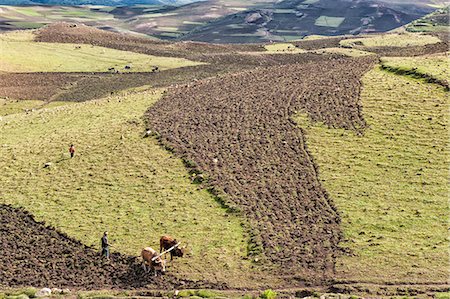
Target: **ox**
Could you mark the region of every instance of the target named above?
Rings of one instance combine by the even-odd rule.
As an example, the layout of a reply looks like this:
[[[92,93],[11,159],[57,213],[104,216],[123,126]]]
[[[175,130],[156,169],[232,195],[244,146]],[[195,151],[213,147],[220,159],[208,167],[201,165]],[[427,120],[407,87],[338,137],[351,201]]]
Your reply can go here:
[[[162,249],[167,250],[179,244],[176,239],[172,238],[171,236],[165,235],[160,238],[160,250],[162,253]],[[174,247],[170,252],[171,260],[172,261],[174,256],[177,257],[183,257],[185,249],[185,248]]]
[[[151,271],[154,272],[155,276],[157,276],[157,272],[164,273],[165,271],[165,267],[166,261],[162,259],[156,251],[150,247],[145,247],[147,248],[142,249],[141,255],[143,260],[143,266],[145,271],[147,272]],[[149,266],[149,268],[147,271],[147,266]]]

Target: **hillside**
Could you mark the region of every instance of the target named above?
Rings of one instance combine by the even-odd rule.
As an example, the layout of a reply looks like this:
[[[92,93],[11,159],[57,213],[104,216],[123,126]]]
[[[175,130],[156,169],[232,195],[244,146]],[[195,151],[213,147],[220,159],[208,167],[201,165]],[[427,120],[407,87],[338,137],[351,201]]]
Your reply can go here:
[[[437,9],[437,3],[410,1],[394,3],[375,0],[366,1],[354,0],[291,0],[275,1],[271,0],[257,1],[240,1],[208,0],[176,6],[159,3],[131,6],[83,6],[44,6],[35,4],[26,6],[1,6],[0,30],[25,29],[39,28],[47,24],[60,21],[77,22],[107,30],[152,37],[165,40],[181,40],[223,43],[247,43],[297,40],[306,36],[315,35],[333,36],[350,34],[351,35],[389,31],[398,28],[427,15]]]
[[[17,0],[0,0],[0,5],[13,5],[17,6],[30,5],[40,5],[63,6],[70,6],[91,5],[114,6],[123,6],[146,5],[183,5],[198,1],[199,0],[80,0]]]
[[[0,64],[0,168],[0,224],[0,240],[6,245],[0,263],[0,298],[31,291],[24,287],[47,287],[68,288],[79,298],[119,297],[274,298],[275,291],[279,298],[319,296],[343,298],[413,296],[419,298],[448,296],[447,214],[448,114],[448,38],[447,34],[399,33],[311,38],[289,43],[254,45],[212,44],[188,41],[168,42],[106,31],[80,24],[58,23],[31,31],[17,31],[0,34],[0,43],[5,54]],[[165,275],[157,277],[144,273],[140,265],[140,250],[147,245],[159,251],[159,238],[168,233],[187,245],[185,256],[170,261]],[[101,258],[99,240],[104,230],[109,231],[112,251],[111,262]],[[67,154],[70,143],[77,148],[73,159]],[[26,49],[34,55],[26,55],[19,50]]]

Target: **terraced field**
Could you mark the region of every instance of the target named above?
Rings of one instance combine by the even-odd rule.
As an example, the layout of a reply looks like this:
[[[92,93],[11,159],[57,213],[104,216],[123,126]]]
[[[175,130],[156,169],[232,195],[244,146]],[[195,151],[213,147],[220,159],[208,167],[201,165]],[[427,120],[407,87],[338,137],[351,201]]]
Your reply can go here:
[[[433,82],[440,84],[448,88],[450,79],[450,73],[448,51],[447,53],[421,56],[411,58],[401,57],[382,58],[382,66],[394,72],[410,74],[418,77],[422,77]]]

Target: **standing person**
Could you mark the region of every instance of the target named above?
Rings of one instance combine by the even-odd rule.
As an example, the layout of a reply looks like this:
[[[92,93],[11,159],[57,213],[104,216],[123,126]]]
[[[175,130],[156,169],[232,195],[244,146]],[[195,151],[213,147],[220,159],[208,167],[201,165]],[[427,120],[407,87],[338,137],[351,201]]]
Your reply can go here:
[[[109,255],[110,255],[109,251],[109,247],[110,245],[108,241],[108,233],[109,232],[105,231],[102,238],[101,239],[102,253],[102,257],[105,256],[109,261]]]
[[[75,153],[75,148],[73,144],[71,144],[70,148],[69,146],[69,151],[71,158],[73,158]]]

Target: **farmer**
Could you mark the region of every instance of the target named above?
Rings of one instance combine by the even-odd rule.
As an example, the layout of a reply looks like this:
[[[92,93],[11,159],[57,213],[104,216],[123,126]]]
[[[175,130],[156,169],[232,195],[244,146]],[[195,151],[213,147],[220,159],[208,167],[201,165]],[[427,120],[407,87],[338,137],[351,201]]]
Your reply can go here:
[[[70,148],[69,146],[69,151],[71,158],[73,158],[75,153],[75,148],[73,144],[71,144]]]
[[[109,248],[110,244],[108,242],[108,237],[107,239],[108,233],[109,232],[105,231],[102,238],[101,238],[102,256],[102,257],[105,256],[109,261]]]

